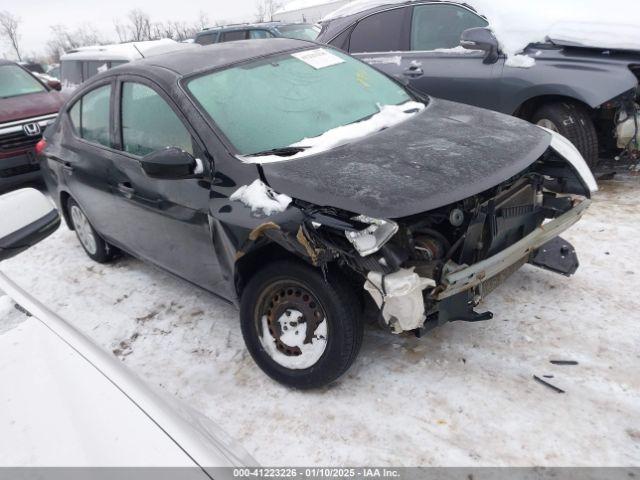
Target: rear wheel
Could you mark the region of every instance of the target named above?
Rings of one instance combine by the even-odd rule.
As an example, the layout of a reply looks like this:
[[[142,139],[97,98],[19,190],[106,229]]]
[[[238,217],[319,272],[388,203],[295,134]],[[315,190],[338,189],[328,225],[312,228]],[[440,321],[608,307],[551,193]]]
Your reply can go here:
[[[90,223],[84,212],[74,199],[69,198],[67,206],[72,225],[83,248],[89,257],[95,261],[101,263],[105,263],[111,260],[114,256],[115,251],[111,246],[100,237]]]
[[[583,106],[575,103],[567,102],[555,102],[545,104],[534,113],[531,121],[536,124],[561,134],[571,141],[581,153],[589,167],[593,169],[598,165],[598,141],[595,127],[587,109]]]
[[[266,266],[251,279],[242,294],[240,315],[243,336],[248,349],[254,360],[265,373],[282,384],[301,389],[316,388],[330,383],[346,372],[356,358],[363,337],[363,326],[357,299],[352,289],[338,274],[327,274],[326,280],[318,269],[296,261],[280,261]]]

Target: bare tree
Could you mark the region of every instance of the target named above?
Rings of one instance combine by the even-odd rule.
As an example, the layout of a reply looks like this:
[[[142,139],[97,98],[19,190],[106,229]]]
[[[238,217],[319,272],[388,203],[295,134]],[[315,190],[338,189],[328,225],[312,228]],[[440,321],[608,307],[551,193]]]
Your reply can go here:
[[[12,47],[19,61],[23,60],[19,44],[20,36],[18,30],[21,20],[7,11],[2,11],[0,14],[0,38],[4,38]]]
[[[200,10],[198,13],[198,16],[194,26],[198,31],[203,30],[210,26],[211,22],[209,16],[204,11]]]
[[[89,25],[72,30],[63,25],[55,25],[51,27],[51,36],[47,45],[47,52],[53,61],[59,61],[60,54],[76,48],[85,46],[105,44],[111,41],[101,36]]]
[[[200,11],[194,23],[176,20],[168,20],[164,22],[158,22],[152,21],[151,17],[145,12],[138,9],[134,9],[129,12],[127,16],[128,21],[124,22],[119,19],[114,19],[114,28],[120,42],[142,41],[147,40],[154,40],[166,38],[181,41],[191,38],[199,31],[211,25],[208,15],[204,12]]]
[[[127,26],[119,19],[114,19],[113,21],[115,30],[118,38],[118,42],[123,43],[129,41],[129,30]]]
[[[134,9],[129,12],[128,17],[131,24],[130,26],[131,38],[132,41],[138,41],[151,40],[151,21],[149,15],[145,12],[139,9]]]
[[[271,21],[273,20],[273,16],[276,11],[281,8],[282,4],[276,0],[258,0],[256,3],[256,19],[258,22]]]

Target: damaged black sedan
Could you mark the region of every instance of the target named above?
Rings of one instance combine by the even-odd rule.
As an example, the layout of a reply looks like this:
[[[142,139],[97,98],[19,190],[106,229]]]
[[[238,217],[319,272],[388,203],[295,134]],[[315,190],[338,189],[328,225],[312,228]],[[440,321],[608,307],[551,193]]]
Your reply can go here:
[[[417,94],[365,64],[331,48],[297,40],[275,39],[258,42],[233,42],[142,60],[101,73],[74,93],[43,140],[43,168],[49,190],[88,255],[99,263],[111,260],[119,249],[154,264],[240,306],[242,332],[248,349],[260,368],[279,382],[299,388],[319,387],[340,377],[354,361],[362,341],[364,317],[373,318],[392,333],[422,333],[451,320],[484,320],[492,315],[474,310],[495,286],[526,262],[569,276],[579,265],[572,246],[557,236],[581,218],[597,186],[581,155],[564,137],[512,117]]]

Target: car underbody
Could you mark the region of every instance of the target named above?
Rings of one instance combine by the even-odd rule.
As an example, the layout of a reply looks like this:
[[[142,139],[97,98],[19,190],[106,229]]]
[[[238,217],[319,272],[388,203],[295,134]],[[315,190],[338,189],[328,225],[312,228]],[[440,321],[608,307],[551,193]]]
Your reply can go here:
[[[428,212],[392,220],[376,219],[335,208],[319,207],[299,201],[280,216],[255,228],[235,258],[240,259],[247,253],[273,242],[324,271],[337,268],[352,279],[353,286],[359,289],[367,312],[374,312],[382,326],[394,333],[413,331],[417,335],[450,321],[476,321],[492,318],[491,312],[477,313],[474,309],[493,289],[523,265],[528,263],[568,276],[578,269],[578,259],[572,246],[558,235],[579,220],[589,204],[590,193],[569,163],[550,147],[541,158],[519,174],[484,192]]]

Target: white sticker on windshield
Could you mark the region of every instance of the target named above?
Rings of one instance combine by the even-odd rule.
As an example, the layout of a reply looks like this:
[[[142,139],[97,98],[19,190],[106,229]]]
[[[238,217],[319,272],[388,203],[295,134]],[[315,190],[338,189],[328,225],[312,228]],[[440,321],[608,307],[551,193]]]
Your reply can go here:
[[[290,54],[294,57],[306,63],[316,69],[325,68],[337,64],[344,63],[344,60],[337,56],[322,48]]]

